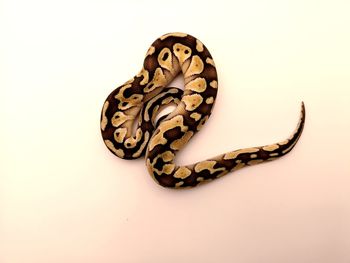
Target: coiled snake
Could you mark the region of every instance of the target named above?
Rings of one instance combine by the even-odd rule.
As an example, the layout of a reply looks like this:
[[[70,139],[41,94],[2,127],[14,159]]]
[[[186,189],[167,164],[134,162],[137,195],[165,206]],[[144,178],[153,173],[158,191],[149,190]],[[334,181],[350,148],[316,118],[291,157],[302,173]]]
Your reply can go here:
[[[134,77],[121,86],[112,91],[104,103],[101,116],[101,130],[104,143],[112,153],[121,158],[130,159],[138,158],[145,154],[147,168],[152,177],[162,186],[179,188],[196,186],[200,183],[210,181],[242,167],[275,159],[291,151],[297,142],[302,132],[305,119],[305,109],[302,103],[300,120],[294,133],[286,140],[269,145],[236,150],[191,165],[179,166],[175,164],[176,153],[200,130],[211,114],[217,93],[218,85],[217,74],[214,62],[207,48],[196,38],[184,33],[170,33],[162,36],[155,41],[147,51],[142,70]],[[181,71],[185,81],[185,90],[166,87]],[[174,111],[155,122],[156,116],[161,109],[171,103],[177,105]],[[134,121],[138,121],[136,131],[133,131]]]

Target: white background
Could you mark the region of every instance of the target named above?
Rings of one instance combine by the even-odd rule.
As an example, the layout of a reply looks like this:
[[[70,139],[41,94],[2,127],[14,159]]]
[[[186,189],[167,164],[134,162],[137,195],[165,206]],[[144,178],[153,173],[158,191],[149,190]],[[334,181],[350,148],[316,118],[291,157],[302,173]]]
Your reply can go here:
[[[0,263],[77,263],[147,262],[324,263],[350,263],[350,105],[350,1],[337,0],[159,1],[64,0],[56,1],[0,0],[1,47],[0,52],[0,121]],[[178,156],[178,163],[187,164],[238,148],[262,145],[285,139],[293,131],[298,119],[301,100],[306,103],[307,119],[303,135],[293,151],[281,160],[244,169],[195,189],[178,191],[161,188],[149,176],[143,160],[128,161],[115,158],[104,145],[99,132],[99,119],[103,101],[110,92],[141,70],[144,54],[152,42],[161,35],[173,31],[187,32],[199,38],[209,49],[217,65],[219,76],[219,92],[214,113],[203,130],[194,138]]]

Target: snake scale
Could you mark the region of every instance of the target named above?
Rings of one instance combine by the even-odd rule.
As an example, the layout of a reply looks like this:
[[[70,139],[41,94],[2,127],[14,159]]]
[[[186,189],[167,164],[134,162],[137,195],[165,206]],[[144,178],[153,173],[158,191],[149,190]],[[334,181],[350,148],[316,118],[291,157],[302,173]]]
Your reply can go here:
[[[305,119],[305,108],[303,102],[301,108],[301,116],[295,132],[286,140],[269,145],[235,150],[191,165],[179,166],[175,164],[176,153],[199,131],[208,119],[212,111],[218,88],[217,73],[213,59],[208,50],[202,42],[189,34],[181,33],[170,33],[162,36],[155,41],[147,51],[142,70],[134,77],[110,93],[103,105],[100,125],[103,139],[105,144],[112,153],[121,158],[128,159],[134,159],[145,155],[147,168],[150,174],[160,186],[175,188],[192,187],[202,183],[207,182],[243,167],[275,159],[288,153],[295,146],[303,130]],[[167,86],[180,73],[184,75],[184,90]],[[176,107],[172,112],[156,121],[157,114],[165,107],[173,103]],[[136,123],[136,132],[134,127]]]

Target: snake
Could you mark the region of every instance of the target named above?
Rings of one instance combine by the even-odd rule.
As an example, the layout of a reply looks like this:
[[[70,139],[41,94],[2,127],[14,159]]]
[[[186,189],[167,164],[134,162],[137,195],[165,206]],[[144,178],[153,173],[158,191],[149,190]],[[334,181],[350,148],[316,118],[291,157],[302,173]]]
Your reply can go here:
[[[100,120],[100,128],[104,143],[111,152],[119,158],[128,159],[135,159],[144,156],[148,172],[159,185],[170,188],[190,188],[213,180],[238,169],[267,161],[272,161],[290,152],[296,144],[302,133],[305,121],[305,107],[302,101],[301,106],[301,112],[298,124],[291,136],[280,142],[262,146],[245,148],[227,152],[206,160],[187,165],[177,165],[175,161],[176,155],[203,126],[211,115],[218,91],[218,78],[215,63],[206,46],[198,39],[186,33],[174,32],[163,35],[154,41],[147,51],[142,68],[137,75],[112,91],[106,99],[103,105]],[[168,86],[180,73],[184,77],[184,89]],[[159,113],[169,105],[175,106],[173,111],[157,119]]]

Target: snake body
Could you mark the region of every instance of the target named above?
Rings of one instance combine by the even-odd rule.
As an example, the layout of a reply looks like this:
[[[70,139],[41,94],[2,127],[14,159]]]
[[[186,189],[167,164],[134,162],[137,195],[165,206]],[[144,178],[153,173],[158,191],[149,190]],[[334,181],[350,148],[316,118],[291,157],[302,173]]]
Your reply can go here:
[[[100,124],[103,139],[105,144],[112,153],[121,158],[128,159],[138,158],[145,154],[147,169],[156,182],[165,187],[179,188],[196,186],[201,183],[210,181],[242,167],[276,159],[292,150],[301,135],[305,120],[305,108],[302,102],[300,119],[296,129],[290,137],[283,141],[269,145],[236,150],[194,164],[183,166],[175,165],[175,154],[200,130],[211,114],[217,93],[218,87],[217,73],[213,59],[208,50],[203,43],[191,35],[183,33],[170,33],[162,36],[155,41],[148,50],[141,71],[134,77],[110,93],[103,105]],[[180,73],[184,76],[185,89],[166,87]],[[170,104],[176,104],[176,109],[156,122],[156,117],[160,110]],[[137,124],[136,131],[132,131],[135,123]]]

